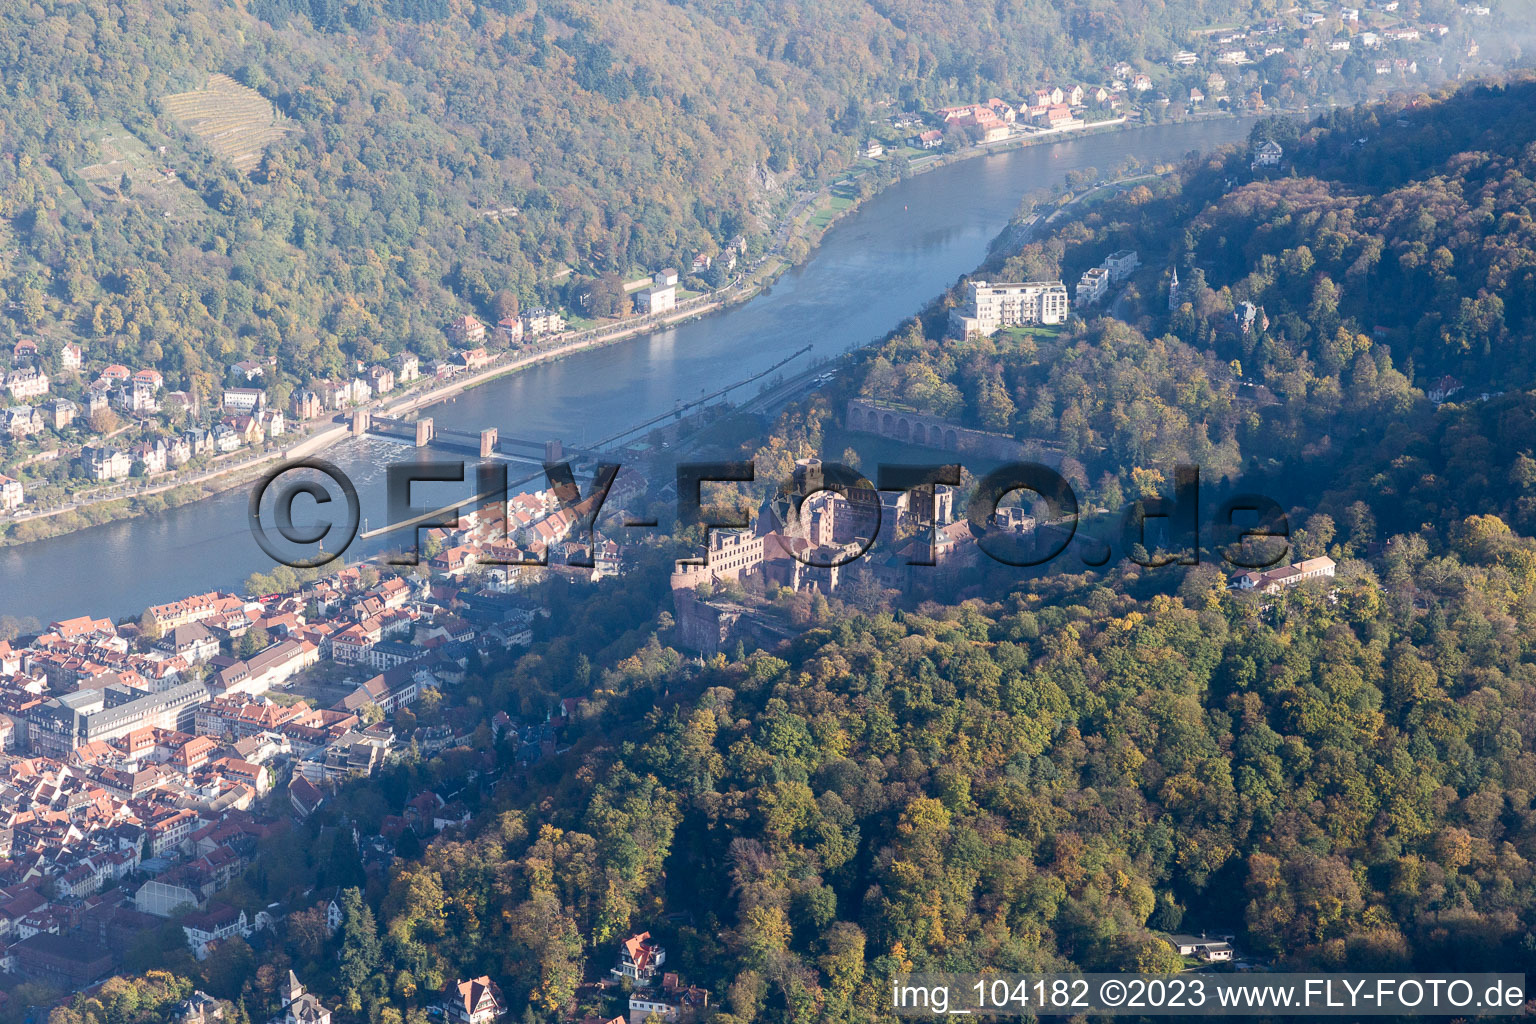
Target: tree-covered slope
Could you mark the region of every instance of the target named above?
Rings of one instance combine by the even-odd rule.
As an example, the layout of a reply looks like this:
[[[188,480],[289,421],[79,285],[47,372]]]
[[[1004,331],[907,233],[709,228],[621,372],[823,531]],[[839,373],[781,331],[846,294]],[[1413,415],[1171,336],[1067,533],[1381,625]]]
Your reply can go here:
[[[1205,5],[1189,0],[1132,14],[1108,3],[997,5],[960,0],[873,4],[857,0],[696,4],[501,0],[177,2],[50,0],[0,10],[0,289],[11,306],[3,331],[40,337],[46,356],[71,337],[88,340],[87,360],[159,366],[171,387],[210,387],[233,361],[258,355],[278,360],[290,384],[409,346],[424,357],[444,351],[443,325],[460,311],[499,316],[516,300],[529,307],[553,299],[582,275],[652,269],[716,250],[740,234],[758,242],[792,182],[826,179],[851,165],[870,118],[896,109],[1009,94],[1048,80],[1101,79],[1109,62],[1167,51],[1175,27],[1203,22]],[[225,73],[269,102],[286,130],[247,175],[219,153],[222,123],[201,139],[166,99],[202,87]],[[216,119],[225,112],[216,98],[189,104]]]

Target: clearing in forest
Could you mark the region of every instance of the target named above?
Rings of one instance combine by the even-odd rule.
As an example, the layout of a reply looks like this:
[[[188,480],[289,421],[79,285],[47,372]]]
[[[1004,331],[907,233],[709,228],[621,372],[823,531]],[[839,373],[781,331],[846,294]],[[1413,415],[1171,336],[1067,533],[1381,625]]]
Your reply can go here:
[[[278,112],[273,104],[254,90],[242,85],[226,75],[214,73],[204,88],[166,96],[163,101],[167,113],[182,126],[204,140],[217,153],[243,172],[248,172],[259,163],[264,148],[291,130],[290,122]]]
[[[86,131],[86,151],[95,161],[76,168],[78,174],[92,188],[81,199],[133,202],[143,202],[160,211],[168,220],[183,221],[194,218],[206,209],[172,169],[162,146],[151,147],[118,122],[104,122]],[[123,177],[126,173],[129,179],[127,193],[123,191]]]

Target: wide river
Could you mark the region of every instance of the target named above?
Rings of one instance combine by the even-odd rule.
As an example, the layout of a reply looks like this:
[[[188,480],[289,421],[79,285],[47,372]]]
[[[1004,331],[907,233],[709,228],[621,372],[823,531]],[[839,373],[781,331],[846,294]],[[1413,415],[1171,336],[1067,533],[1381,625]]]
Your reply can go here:
[[[782,371],[793,374],[818,359],[876,340],[977,264],[1027,194],[1052,187],[1070,170],[1093,167],[1107,173],[1132,155],[1150,165],[1245,138],[1248,120],[1220,119],[1091,136],[961,161],[893,185],[836,225],[808,261],[782,276],[767,292],[724,312],[657,333],[596,349],[487,383],[427,412],[439,426],[475,431],[494,425],[507,435],[583,443],[672,409],[677,404],[765,369],[807,343],[814,348]],[[248,533],[246,488],[239,488],[189,505],[0,551],[0,614],[44,622],[78,615],[137,616],[147,605],[211,589],[237,590],[248,574],[273,567]],[[408,455],[389,441],[365,439],[336,446],[325,455],[357,482],[364,514],[374,527],[383,523],[382,463]],[[417,488],[416,501],[452,500],[453,493]],[[370,550],[360,542],[348,554]]]

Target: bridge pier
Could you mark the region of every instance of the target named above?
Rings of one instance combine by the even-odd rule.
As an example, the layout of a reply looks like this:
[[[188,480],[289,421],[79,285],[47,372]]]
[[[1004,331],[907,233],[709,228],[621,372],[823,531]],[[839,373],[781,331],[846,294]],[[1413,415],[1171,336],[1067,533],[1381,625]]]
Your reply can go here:
[[[480,458],[485,459],[491,457],[495,452],[498,441],[498,429],[493,427],[481,431],[480,438]]]
[[[415,447],[423,447],[429,444],[434,436],[434,424],[432,419],[424,417],[417,420],[415,424]]]
[[[563,445],[560,439],[554,439],[547,442],[545,446],[545,461],[548,463],[557,463],[563,461]]]
[[[371,429],[371,418],[369,410],[365,408],[361,408],[354,411],[350,430],[352,438],[361,437]]]

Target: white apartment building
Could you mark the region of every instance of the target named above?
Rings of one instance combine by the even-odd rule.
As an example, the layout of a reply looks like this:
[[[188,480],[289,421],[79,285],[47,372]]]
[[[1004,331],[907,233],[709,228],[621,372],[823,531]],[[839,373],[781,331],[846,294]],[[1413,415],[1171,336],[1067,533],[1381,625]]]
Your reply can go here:
[[[1091,268],[1083,274],[1077,287],[1075,302],[1078,306],[1082,306],[1094,304],[1102,300],[1107,292],[1110,280],[1110,274],[1103,266]]]
[[[991,283],[984,281],[973,281],[968,284],[969,295],[967,306],[951,311],[951,327],[961,336],[990,335],[1005,327],[1030,324],[1059,324],[1066,320],[1069,310],[1067,287],[1059,280],[1015,283]]]
[[[540,308],[524,312],[521,317],[526,334],[536,336],[553,333],[557,333],[564,330],[564,320],[556,311],[546,308]]]
[[[1138,268],[1139,264],[1138,252],[1127,249],[1117,251],[1109,255],[1105,260],[1103,267],[1108,272],[1111,282],[1118,282],[1126,278]]]
[[[250,413],[261,408],[265,402],[265,392],[261,389],[232,387],[223,389],[222,404],[223,409],[238,413]]]

